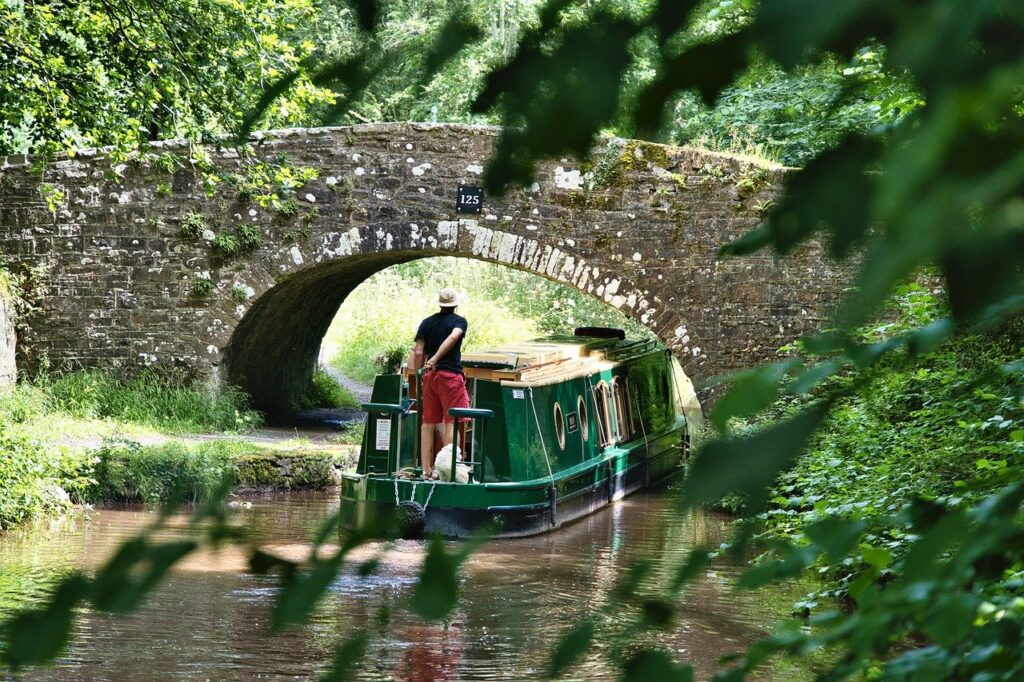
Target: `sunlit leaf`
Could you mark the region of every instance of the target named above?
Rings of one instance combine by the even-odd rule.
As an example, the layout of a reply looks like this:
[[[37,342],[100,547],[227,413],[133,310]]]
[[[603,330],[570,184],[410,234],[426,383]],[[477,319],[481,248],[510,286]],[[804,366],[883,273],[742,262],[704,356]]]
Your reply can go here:
[[[843,558],[856,544],[866,527],[864,521],[853,519],[845,519],[837,517],[830,517],[807,526],[804,531],[805,535],[813,541],[819,548],[825,552],[829,560],[835,562]]]
[[[365,634],[361,633],[347,639],[338,646],[331,662],[330,668],[319,678],[321,682],[344,682],[354,678],[357,671],[355,666],[363,657],[368,645],[368,638]]]
[[[70,639],[74,620],[73,610],[85,598],[90,585],[84,576],[76,574],[67,578],[58,585],[53,596],[45,606],[21,611],[0,624],[0,635],[5,645],[2,649],[2,662],[13,669],[50,662],[63,651]]]
[[[891,565],[893,559],[890,551],[881,547],[869,547],[862,548],[862,555],[865,562],[874,569],[881,571]]]
[[[635,653],[626,661],[622,678],[623,682],[693,682],[693,671],[690,666],[677,664],[666,651],[658,649],[644,649]]]
[[[795,360],[787,360],[762,366],[736,374],[733,380],[733,384],[729,391],[716,402],[710,416],[712,423],[721,431],[725,430],[729,419],[736,417],[746,417],[756,413],[772,404],[778,396],[780,382],[790,368],[795,364]]]
[[[747,436],[716,440],[700,449],[689,471],[683,489],[683,498],[688,507],[717,499],[730,492],[742,493],[750,496],[752,510],[762,507],[765,489],[783,469],[792,462],[829,411],[830,403],[824,402],[812,406],[795,416]]]
[[[457,574],[459,563],[457,556],[448,553],[442,540],[434,537],[429,544],[423,566],[412,597],[412,605],[417,614],[428,620],[437,620],[445,617],[456,604],[458,592],[458,578]]]
[[[271,624],[274,629],[279,629],[288,625],[300,623],[305,620],[338,574],[344,560],[344,553],[339,551],[326,560],[316,559],[308,571],[298,573],[293,576],[285,576],[282,591],[273,610]]]
[[[584,620],[575,626],[561,638],[552,652],[548,667],[548,677],[557,677],[566,671],[579,660],[591,646],[594,634],[594,626],[590,620]]]

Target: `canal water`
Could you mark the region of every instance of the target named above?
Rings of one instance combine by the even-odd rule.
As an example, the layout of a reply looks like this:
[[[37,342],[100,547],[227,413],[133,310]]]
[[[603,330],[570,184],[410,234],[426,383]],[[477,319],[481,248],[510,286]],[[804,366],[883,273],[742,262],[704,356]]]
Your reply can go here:
[[[167,578],[136,614],[121,617],[82,611],[71,648],[55,667],[24,672],[18,679],[79,681],[313,679],[326,668],[340,639],[355,629],[370,626],[374,636],[355,677],[367,680],[524,680],[540,678],[554,642],[583,616],[594,617],[599,626],[594,651],[568,676],[573,679],[617,679],[608,658],[620,649],[621,633],[637,622],[634,608],[615,604],[614,586],[636,559],[649,559],[662,569],[678,562],[695,544],[714,547],[728,538],[729,517],[707,513],[682,514],[675,508],[670,492],[637,494],[558,532],[537,538],[493,542],[476,551],[462,568],[459,603],[447,623],[423,623],[407,607],[425,549],[421,542],[401,541],[385,553],[378,573],[366,578],[349,569],[331,587],[329,595],[307,625],[275,634],[268,632],[269,613],[275,597],[275,578],[245,573],[245,556],[234,549],[193,557]],[[770,591],[743,592],[731,587],[742,566],[720,559],[702,579],[687,589],[671,627],[643,637],[644,643],[664,646],[696,667],[699,679],[711,676],[720,657],[740,651],[784,617],[808,585],[790,585]],[[137,534],[156,517],[143,506],[93,510],[80,516],[29,525],[0,538],[0,616],[43,593],[56,578],[70,570],[95,568],[124,540]],[[337,495],[313,492],[252,499],[252,508],[236,512],[269,551],[297,560],[307,554],[311,534],[336,507]],[[761,674],[764,679],[805,679],[808,671],[777,667]],[[379,546],[360,549],[365,559],[383,550]],[[382,603],[389,605],[387,624],[380,621]]]

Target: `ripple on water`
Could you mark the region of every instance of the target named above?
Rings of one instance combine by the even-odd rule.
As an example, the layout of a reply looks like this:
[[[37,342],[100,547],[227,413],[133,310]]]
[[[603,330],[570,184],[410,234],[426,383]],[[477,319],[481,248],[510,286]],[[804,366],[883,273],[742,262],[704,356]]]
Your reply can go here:
[[[681,515],[666,495],[640,494],[550,535],[487,544],[467,559],[461,575],[459,604],[446,623],[421,623],[406,606],[424,555],[424,543],[404,541],[382,554],[379,572],[362,579],[355,566],[383,551],[382,544],[360,549],[342,572],[307,625],[272,635],[267,632],[276,586],[275,577],[246,575],[244,555],[228,552],[197,557],[172,574],[135,615],[117,618],[84,610],[78,622],[73,645],[57,667],[25,674],[26,680],[310,679],[326,666],[340,637],[359,628],[370,628],[375,635],[358,671],[359,679],[530,679],[543,670],[553,642],[579,619],[608,608],[593,652],[575,672],[589,680],[615,677],[603,655],[617,646],[610,634],[628,627],[637,619],[633,609],[612,609],[613,587],[633,561],[642,558],[656,563],[655,579],[696,544],[715,547],[727,537],[728,518],[712,514]],[[123,541],[154,520],[153,513],[135,506],[92,511],[86,516],[33,525],[0,538],[0,605],[7,609],[35,598],[67,571],[95,568]],[[736,593],[730,586],[740,567],[721,561],[703,580],[690,586],[679,604],[676,625],[645,640],[684,655],[706,677],[719,657],[741,649],[784,613],[800,589],[766,598],[762,593]],[[337,504],[336,496],[324,494],[295,494],[256,500],[243,516],[263,543],[284,556],[301,560],[309,551],[308,539]],[[379,620],[381,604],[389,605],[386,627]],[[160,533],[172,538],[173,528]]]

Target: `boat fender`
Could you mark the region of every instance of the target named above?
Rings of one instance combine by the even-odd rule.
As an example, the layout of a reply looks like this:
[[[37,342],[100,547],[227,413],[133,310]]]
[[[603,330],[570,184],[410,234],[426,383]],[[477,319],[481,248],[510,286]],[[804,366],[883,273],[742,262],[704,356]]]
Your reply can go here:
[[[425,526],[425,508],[417,502],[412,500],[399,502],[395,509],[395,517],[399,534],[402,539],[417,539],[422,536]]]
[[[557,526],[557,492],[555,486],[551,485],[548,491],[549,495],[550,513],[550,523],[552,527]]]

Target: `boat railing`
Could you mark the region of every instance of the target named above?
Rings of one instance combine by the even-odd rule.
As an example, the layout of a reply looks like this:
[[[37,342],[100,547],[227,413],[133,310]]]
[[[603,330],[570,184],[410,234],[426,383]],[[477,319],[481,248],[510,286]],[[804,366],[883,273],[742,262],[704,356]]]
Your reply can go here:
[[[466,446],[467,434],[466,424],[467,420],[480,420],[479,436],[476,438],[477,446],[474,450],[472,460],[463,460],[462,463],[470,466],[472,474],[470,482],[485,482],[483,447],[484,426],[489,419],[494,418],[494,410],[475,408],[450,408],[449,413],[456,421],[458,425],[459,443],[459,452],[465,456],[468,451]],[[450,478],[450,482],[456,482],[457,464],[453,456]]]

